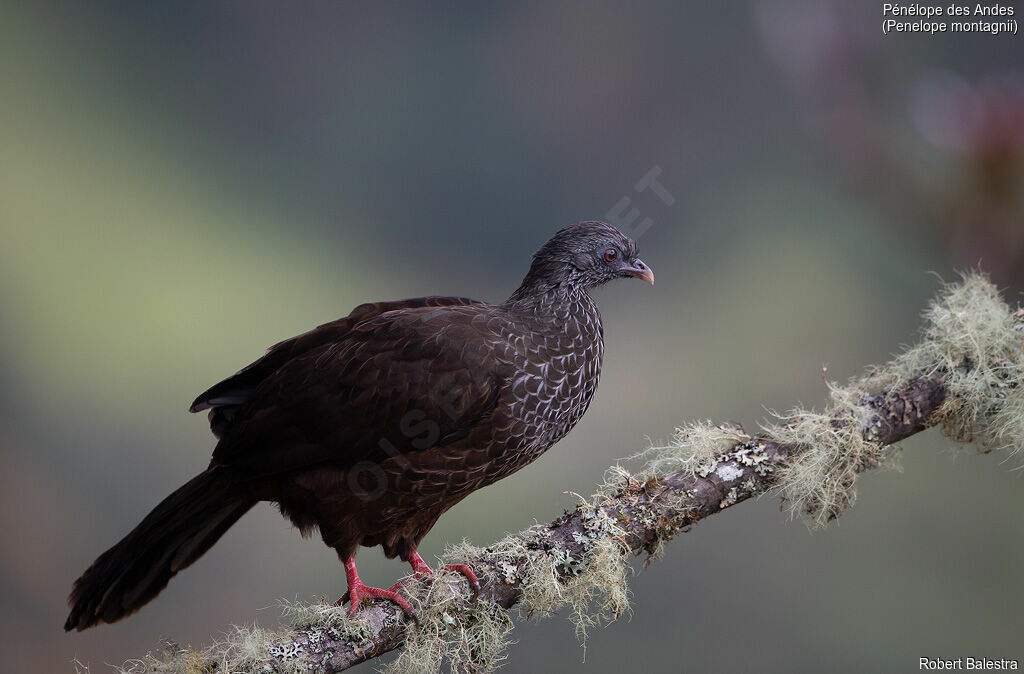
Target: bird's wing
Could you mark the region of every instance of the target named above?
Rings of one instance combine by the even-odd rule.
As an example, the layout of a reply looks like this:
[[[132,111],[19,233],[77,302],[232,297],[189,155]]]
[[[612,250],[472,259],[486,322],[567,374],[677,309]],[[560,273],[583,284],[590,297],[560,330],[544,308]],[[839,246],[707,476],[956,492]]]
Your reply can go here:
[[[321,347],[343,339],[358,324],[391,311],[410,308],[453,306],[466,306],[480,303],[468,298],[458,297],[429,296],[420,298],[361,304],[348,315],[281,342],[269,348],[264,356],[233,375],[215,385],[197,397],[190,407],[191,413],[209,409],[211,427],[217,437],[221,436],[227,423],[231,421],[240,406],[249,400],[263,381],[289,362]]]
[[[508,334],[506,319],[489,305],[450,305],[396,309],[355,323],[345,334],[287,361],[263,379],[249,399],[241,406],[213,454],[213,463],[229,465],[240,479],[265,477],[329,461],[346,468],[362,461],[376,462],[411,452],[449,445],[467,436],[488,419],[497,406],[502,387],[511,376],[497,356],[510,346],[501,334]]]

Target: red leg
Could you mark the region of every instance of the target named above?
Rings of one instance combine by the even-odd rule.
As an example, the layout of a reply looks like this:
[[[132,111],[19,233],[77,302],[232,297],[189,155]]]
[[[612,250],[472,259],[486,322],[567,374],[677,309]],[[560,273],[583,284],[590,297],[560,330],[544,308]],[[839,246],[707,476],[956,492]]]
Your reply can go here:
[[[350,599],[349,616],[354,616],[357,611],[362,600],[367,599],[385,599],[398,604],[409,617],[415,619],[415,615],[409,603],[396,592],[390,589],[384,589],[367,586],[359,579],[354,557],[349,557],[345,562],[348,591],[334,604],[339,606]]]
[[[428,576],[433,575],[433,572],[427,564],[418,553],[415,549],[410,556],[409,562],[415,575],[420,576],[424,575]]]
[[[416,579],[432,576],[433,572],[419,554],[414,550],[410,556],[409,562],[413,571],[412,577]],[[403,586],[407,579],[403,579],[398,581],[388,588],[388,591],[394,591]]]

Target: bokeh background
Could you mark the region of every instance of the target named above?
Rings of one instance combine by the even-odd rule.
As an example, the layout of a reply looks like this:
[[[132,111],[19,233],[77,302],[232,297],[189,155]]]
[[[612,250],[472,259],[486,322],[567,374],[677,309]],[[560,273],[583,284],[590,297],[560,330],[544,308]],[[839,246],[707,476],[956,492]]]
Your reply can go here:
[[[428,560],[462,536],[480,544],[558,514],[573,501],[563,492],[589,493],[607,466],[692,419],[737,420],[753,428],[765,410],[824,400],[824,376],[844,380],[914,339],[920,312],[943,279],[980,262],[1017,302],[1024,287],[1024,38],[1007,35],[881,35],[881,2],[778,1],[713,3],[469,3],[444,7],[393,3],[4,3],[0,9],[0,635],[4,672],[71,672],[74,657],[98,672],[158,647],[161,636],[201,646],[236,622],[277,623],[276,598],[335,596],[344,590],[343,568],[318,540],[303,541],[269,505],[257,508],[153,603],[126,622],[67,636],[61,630],[70,583],[99,553],[122,536],[161,498],[205,466],[213,443],[203,418],[184,411],[195,394],[259,356],[267,345],[344,314],[361,301],[429,294],[465,294],[498,302],[516,287],[534,249],[563,224],[635,209],[652,223],[638,243],[658,286],[619,282],[596,293],[605,318],[607,355],[602,387],[581,426],[538,462],[463,502],[440,521],[421,549]],[[584,655],[564,618],[521,624],[505,671],[914,671],[920,656],[1024,658],[1022,477],[1003,456],[961,452],[935,431],[905,444],[903,471],[866,475],[857,505],[838,524],[811,534],[766,498],[726,511],[670,544],[663,559],[634,577],[635,614],[593,634]],[[359,555],[363,578],[385,585],[406,569],[372,549]],[[633,186],[655,167],[674,204]]]

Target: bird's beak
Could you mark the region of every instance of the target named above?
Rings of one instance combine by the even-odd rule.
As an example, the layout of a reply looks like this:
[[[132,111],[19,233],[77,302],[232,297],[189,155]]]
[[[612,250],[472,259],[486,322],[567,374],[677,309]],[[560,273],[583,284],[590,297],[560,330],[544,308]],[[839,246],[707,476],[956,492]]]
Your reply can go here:
[[[655,279],[653,270],[637,257],[630,265],[623,268],[620,273],[638,278],[654,285]]]

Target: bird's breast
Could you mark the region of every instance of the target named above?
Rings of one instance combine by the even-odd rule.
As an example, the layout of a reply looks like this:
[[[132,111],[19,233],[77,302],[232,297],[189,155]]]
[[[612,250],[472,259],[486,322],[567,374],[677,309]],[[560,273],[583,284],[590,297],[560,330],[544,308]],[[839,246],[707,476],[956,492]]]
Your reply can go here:
[[[585,413],[597,389],[603,357],[603,333],[599,314],[586,297],[587,302],[566,311],[555,320],[544,321],[525,332],[530,337],[517,344],[512,354],[515,375],[509,392],[512,429],[521,439],[517,444],[517,437],[509,437],[511,447],[532,456],[538,455],[567,434]]]

